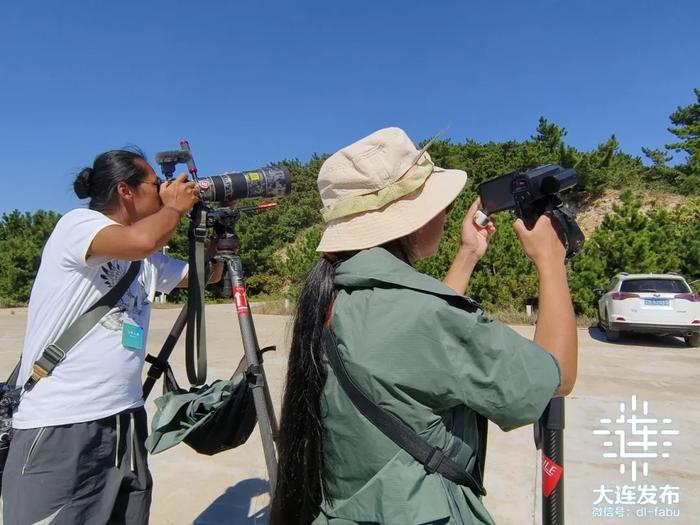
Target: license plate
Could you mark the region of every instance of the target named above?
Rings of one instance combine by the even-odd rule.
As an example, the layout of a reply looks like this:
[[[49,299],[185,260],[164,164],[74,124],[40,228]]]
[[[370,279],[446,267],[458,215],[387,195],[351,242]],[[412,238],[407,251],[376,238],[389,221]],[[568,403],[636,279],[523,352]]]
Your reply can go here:
[[[650,299],[645,299],[644,302],[645,305],[654,306],[667,306],[670,304],[668,299],[658,299],[652,298]]]

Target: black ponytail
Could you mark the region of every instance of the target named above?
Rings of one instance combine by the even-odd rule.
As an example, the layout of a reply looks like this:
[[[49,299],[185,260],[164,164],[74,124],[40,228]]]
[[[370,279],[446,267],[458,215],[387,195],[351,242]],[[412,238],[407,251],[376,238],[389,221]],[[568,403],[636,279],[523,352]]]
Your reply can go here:
[[[131,186],[135,186],[144,181],[148,174],[148,166],[144,154],[135,147],[134,151],[126,150],[115,150],[104,152],[96,157],[92,167],[86,167],[77,174],[73,187],[76,194],[80,199],[90,198],[89,208],[95,210],[103,212],[110,210],[117,202],[118,198],[116,189],[119,183],[125,183]]]
[[[271,525],[308,524],[317,516],[322,498],[322,488],[325,484],[323,474],[323,428],[320,399],[325,384],[326,376],[321,340],[324,323],[334,295],[334,265],[325,258],[320,259],[308,274],[299,299],[294,319],[293,331],[281,417],[278,445],[279,458],[278,479],[271,514]]]
[[[271,525],[294,525],[311,523],[319,513],[323,495],[330,499],[324,476],[323,427],[321,408],[321,397],[326,379],[324,356],[321,344],[323,327],[334,297],[335,264],[322,257],[307,275],[297,306],[293,326],[293,332],[282,408],[278,446],[279,460],[277,485],[271,507]],[[398,258],[409,264],[410,244],[405,237],[391,241],[381,246]],[[347,260],[358,252],[342,252],[328,255],[339,261]]]

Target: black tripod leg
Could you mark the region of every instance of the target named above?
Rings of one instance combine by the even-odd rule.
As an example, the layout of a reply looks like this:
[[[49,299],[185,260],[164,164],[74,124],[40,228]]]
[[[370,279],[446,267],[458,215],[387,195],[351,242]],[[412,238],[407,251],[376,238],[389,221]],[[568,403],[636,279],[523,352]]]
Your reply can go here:
[[[263,368],[260,364],[258,357],[259,348],[254,326],[245,295],[242,264],[239,257],[233,256],[226,259],[227,268],[230,273],[237,312],[246,360],[250,369],[256,374],[255,381],[252,386],[252,393],[256,411],[271,489],[271,495],[273,498],[277,479],[277,462],[273,428],[274,413]]]
[[[268,411],[272,436],[274,441],[277,442],[278,436],[278,424],[275,413],[270,392],[269,385],[264,368],[262,366],[262,372],[264,380],[264,386],[263,388],[265,396],[265,399]]]
[[[182,309],[161,350],[156,358],[156,363],[153,363],[147,356],[146,361],[152,364],[147,372],[147,376],[143,386],[143,398],[146,400],[157,380],[160,378],[164,371],[163,363],[167,362],[187,322],[187,304]]]
[[[264,390],[267,407],[270,420],[270,424],[274,441],[277,442],[278,434],[278,425],[270,393],[269,386],[264,368],[264,366],[261,366],[261,371],[263,375],[264,383]],[[247,369],[248,365],[245,355],[239,363],[237,368],[232,376]],[[262,355],[260,353],[260,365],[264,365]]]
[[[267,380],[266,373],[263,366],[261,366],[261,371],[263,375],[264,383],[264,390],[267,407],[270,420],[270,424],[274,441],[277,442],[278,434],[278,426],[269,388],[269,384]],[[231,377],[232,377],[238,373],[243,372],[249,367],[246,359],[244,355]],[[259,365],[264,365],[262,357],[261,357]]]

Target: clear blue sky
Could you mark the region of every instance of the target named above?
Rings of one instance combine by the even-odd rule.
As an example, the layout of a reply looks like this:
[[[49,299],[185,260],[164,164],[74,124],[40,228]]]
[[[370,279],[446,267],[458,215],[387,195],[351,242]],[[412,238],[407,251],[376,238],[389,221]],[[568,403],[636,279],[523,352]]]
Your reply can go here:
[[[276,160],[295,157],[304,162],[314,153],[331,152],[382,126],[399,125],[418,141],[449,125],[448,137],[458,142],[470,137],[480,141],[523,140],[533,133],[540,114],[568,129],[568,143],[588,150],[616,133],[625,152],[641,156],[640,146],[661,147],[670,140],[668,115],[678,106],[693,102],[693,87],[700,87],[700,3],[696,0],[500,1],[285,1],[120,2],[47,0],[40,2],[4,2],[0,38],[0,153],[3,165],[0,211],[48,209],[63,212],[83,204],[72,193],[73,174],[102,151],[136,143],[152,158],[157,151],[176,148],[180,138],[189,138],[201,173],[213,174],[232,169],[252,169]]]

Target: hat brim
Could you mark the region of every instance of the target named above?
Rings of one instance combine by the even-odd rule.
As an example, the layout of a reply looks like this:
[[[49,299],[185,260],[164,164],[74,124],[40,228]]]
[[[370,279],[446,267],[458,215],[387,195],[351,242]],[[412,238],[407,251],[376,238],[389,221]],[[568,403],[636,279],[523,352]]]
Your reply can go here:
[[[467,176],[465,171],[435,167],[423,186],[414,192],[378,210],[359,214],[335,220],[328,223],[316,250],[320,252],[337,252],[358,250],[377,246],[412,233],[426,224],[456,199],[466,184]]]

